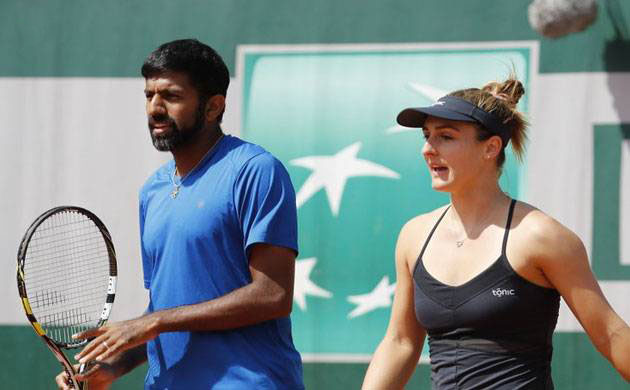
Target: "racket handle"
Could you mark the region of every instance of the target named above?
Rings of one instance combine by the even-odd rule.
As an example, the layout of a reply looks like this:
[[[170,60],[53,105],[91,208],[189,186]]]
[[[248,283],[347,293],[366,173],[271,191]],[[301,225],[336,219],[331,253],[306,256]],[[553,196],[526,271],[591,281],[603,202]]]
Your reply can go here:
[[[79,374],[81,374],[88,368],[89,362],[88,363],[84,363],[80,364],[78,371]],[[88,386],[89,387],[87,382],[80,382],[82,383],[78,383],[79,389],[80,390],[88,390]]]
[[[82,386],[84,385],[80,382],[79,382],[74,379],[74,375],[64,366],[64,369],[68,377],[67,383],[69,384],[71,388],[78,390],[86,390],[88,386]]]

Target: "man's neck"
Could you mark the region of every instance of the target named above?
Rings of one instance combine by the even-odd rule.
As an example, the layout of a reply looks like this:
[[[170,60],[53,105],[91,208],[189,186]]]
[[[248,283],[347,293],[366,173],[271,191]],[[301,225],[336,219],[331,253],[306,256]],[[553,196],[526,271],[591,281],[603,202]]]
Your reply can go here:
[[[183,177],[196,167],[204,157],[215,145],[219,140],[223,134],[219,124],[208,129],[201,131],[194,140],[187,145],[178,148],[172,152],[174,158],[178,176]]]

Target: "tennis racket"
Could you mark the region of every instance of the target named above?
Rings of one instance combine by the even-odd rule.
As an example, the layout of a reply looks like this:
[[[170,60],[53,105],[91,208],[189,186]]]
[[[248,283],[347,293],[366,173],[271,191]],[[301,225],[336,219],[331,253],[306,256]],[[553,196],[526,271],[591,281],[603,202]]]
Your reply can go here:
[[[79,348],[89,341],[72,339],[73,334],[103,325],[109,317],[115,294],[117,271],[115,252],[109,232],[99,218],[89,211],[79,207],[63,206],[46,211],[35,220],[26,232],[19,247],[17,277],[18,289],[27,317],[36,333],[40,336],[67,373],[72,386],[79,390],[87,390],[87,385],[76,380],[73,366],[61,350]],[[85,367],[81,365],[79,372],[83,371]]]

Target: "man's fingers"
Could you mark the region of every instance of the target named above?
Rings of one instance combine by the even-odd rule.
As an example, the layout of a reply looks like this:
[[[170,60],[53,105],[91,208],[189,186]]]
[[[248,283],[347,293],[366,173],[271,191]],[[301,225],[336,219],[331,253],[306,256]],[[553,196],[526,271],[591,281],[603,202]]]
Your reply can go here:
[[[73,389],[69,386],[68,381],[69,383],[69,378],[66,372],[64,371],[56,376],[55,379],[58,388],[62,390],[69,390]]]
[[[87,381],[91,379],[100,372],[104,371],[113,372],[113,365],[100,361],[92,361],[87,363],[83,371],[75,375],[75,379],[79,381]]]
[[[83,365],[80,365],[78,369],[76,370],[77,372],[75,375],[75,379],[78,381],[82,381],[89,380],[89,379],[98,369],[98,363],[94,361],[91,361]]]
[[[72,338],[76,340],[87,339],[96,337],[101,334],[105,332],[105,326],[103,326],[103,327],[90,329],[82,332],[77,333],[72,335]]]
[[[78,381],[86,381],[90,379],[99,369],[98,364],[97,362],[91,362],[85,365],[86,367],[83,371],[79,372],[75,375],[75,379]]]
[[[104,360],[125,350],[122,342],[109,339],[111,340],[104,340],[100,345],[104,348],[99,349],[100,353],[93,359],[99,362]]]
[[[89,343],[86,346],[82,351],[75,355],[75,359],[81,363],[85,363],[92,360],[95,360],[97,356],[101,354],[108,349],[109,345],[108,345],[105,337],[97,337]]]
[[[124,346],[121,342],[106,338],[104,335],[95,339],[86,346],[85,349],[75,356],[76,360],[83,364],[94,361],[100,362],[125,350]]]

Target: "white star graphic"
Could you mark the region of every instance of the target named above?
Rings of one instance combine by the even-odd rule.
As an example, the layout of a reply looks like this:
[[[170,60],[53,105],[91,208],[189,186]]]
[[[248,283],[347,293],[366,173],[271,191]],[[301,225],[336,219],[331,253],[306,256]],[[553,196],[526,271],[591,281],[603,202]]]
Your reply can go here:
[[[310,280],[310,274],[316,264],[317,260],[316,258],[308,258],[301,260],[297,260],[295,267],[295,278],[293,299],[302,310],[306,310],[306,302],[305,295],[311,295],[326,298],[332,298],[332,293],[318,286]]]
[[[350,177],[365,176],[373,176],[393,178],[399,179],[399,174],[383,166],[367,160],[359,159],[356,156],[362,145],[360,141],[348,146],[331,156],[309,156],[291,160],[290,164],[307,168],[313,171],[304,183],[296,195],[297,207],[301,206],[316,193],[321,189],[325,189],[331,210],[334,216],[338,215],[342,196],[346,182]]]
[[[416,128],[406,127],[399,125],[395,125],[386,129],[386,133],[389,134],[394,134],[413,131],[418,131],[418,129]]]
[[[391,306],[392,302],[391,297],[395,290],[396,282],[390,285],[388,276],[384,276],[375,288],[369,293],[360,295],[350,296],[346,297],[348,301],[358,306],[348,314],[348,318],[353,318],[365,314],[378,308],[385,308]]]
[[[433,102],[436,102],[440,97],[445,96],[447,92],[429,85],[410,82],[408,85],[412,90],[428,98]]]
[[[447,94],[447,92],[429,85],[409,82],[408,87],[412,90],[431,100],[432,102],[436,102],[439,98]],[[411,131],[417,131],[417,128],[410,128],[398,125],[394,125],[386,129],[386,134],[393,134]]]

